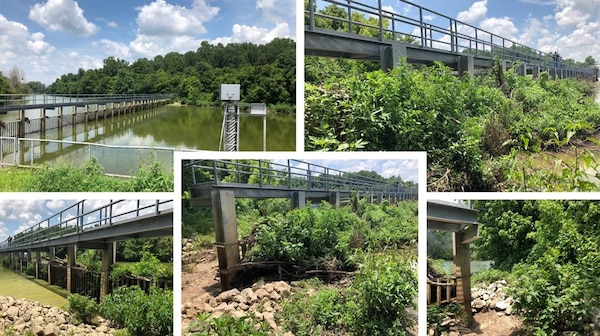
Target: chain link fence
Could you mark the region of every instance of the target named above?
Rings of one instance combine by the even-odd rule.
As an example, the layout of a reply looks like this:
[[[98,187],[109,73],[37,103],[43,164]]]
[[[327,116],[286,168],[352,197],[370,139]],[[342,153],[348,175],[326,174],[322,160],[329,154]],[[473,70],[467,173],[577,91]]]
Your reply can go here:
[[[51,164],[56,163],[68,163],[74,165],[80,165],[94,158],[102,165],[106,174],[129,176],[140,168],[159,162],[165,170],[173,170],[173,154],[176,149],[170,148],[138,146],[129,146],[107,145],[93,143],[58,140],[0,137],[0,165],[8,166],[31,167],[45,163]]]

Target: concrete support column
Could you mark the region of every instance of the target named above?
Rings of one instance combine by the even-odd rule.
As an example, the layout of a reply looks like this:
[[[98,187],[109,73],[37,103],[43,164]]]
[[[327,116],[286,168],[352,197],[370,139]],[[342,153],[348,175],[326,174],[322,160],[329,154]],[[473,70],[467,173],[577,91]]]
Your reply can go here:
[[[330,192],[329,195],[329,203],[338,207],[340,206],[340,192],[338,191],[334,191],[336,192]]]
[[[41,253],[39,252],[41,251],[36,251],[35,254],[35,278],[38,279],[39,279],[40,273]]]
[[[218,190],[211,191],[212,207],[215,228],[216,244],[218,255],[221,290],[229,290],[232,286],[232,281],[236,275],[236,271],[235,267],[240,263],[240,253],[237,228],[234,191]]]
[[[67,248],[66,246],[67,254],[67,277],[66,281],[67,285],[67,288],[66,288],[69,293],[72,293],[72,269],[75,265],[76,251],[76,247],[74,246],[68,246]]]
[[[46,127],[46,109],[44,108],[40,108],[40,133],[43,135],[45,135]]]
[[[466,72],[467,73],[470,79],[474,77],[474,57],[471,55],[465,55],[463,56],[458,56],[458,73],[459,77],[460,77],[464,76]]]
[[[49,260],[48,265],[48,273],[47,271],[48,277],[47,281],[51,286],[52,284],[51,278],[52,280],[51,273],[52,273],[51,269],[51,265],[55,257],[55,248],[51,247],[53,248],[49,248],[48,255]]]
[[[62,115],[63,117],[63,108],[62,106],[58,106],[57,108],[56,106],[57,112],[58,121],[57,119],[58,125],[58,129],[61,130],[63,126]]]
[[[303,191],[294,191],[293,193],[292,191],[291,204],[291,208],[293,209],[297,209],[295,208],[301,209],[305,207],[306,205],[306,193]]]
[[[390,46],[384,46],[380,47],[380,57],[381,69],[386,72],[389,71],[397,66],[401,57],[407,57],[407,51],[406,46],[398,45],[392,45]]]
[[[527,73],[527,65],[524,63],[522,63],[516,70],[516,72],[518,75],[525,76]]]
[[[453,247],[454,271],[457,281],[457,300],[462,303],[466,313],[467,313],[469,325],[472,321],[471,302],[471,291],[470,278],[471,274],[470,265],[470,248],[469,243],[463,243],[466,237],[465,237],[463,232],[453,232]]]
[[[20,251],[18,254],[19,264],[19,272],[22,273],[23,273],[23,264],[25,260],[25,253],[24,251]]]
[[[107,243],[102,251],[102,260],[100,276],[100,301],[106,295],[110,293],[109,282],[109,276],[111,267],[114,263],[115,253],[114,254],[116,243]]]
[[[540,66],[538,65],[533,65],[532,68],[532,75],[533,79],[535,79],[539,77],[540,71]]]

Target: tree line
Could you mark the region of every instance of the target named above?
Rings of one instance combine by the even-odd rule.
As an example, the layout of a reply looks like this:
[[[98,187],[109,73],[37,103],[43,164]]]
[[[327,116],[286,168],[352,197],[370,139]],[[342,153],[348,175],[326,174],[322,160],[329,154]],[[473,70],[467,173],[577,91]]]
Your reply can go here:
[[[103,60],[103,67],[96,69],[79,69],[77,73],[64,74],[47,87],[34,82],[23,84],[24,73],[17,68],[11,70],[8,77],[0,76],[0,93],[94,94],[123,94],[150,93],[173,94],[176,99],[190,105],[218,105],[220,83],[239,83],[241,87],[241,97],[243,102],[263,102],[278,110],[294,111],[296,91],[296,45],[294,40],[278,38],[264,45],[248,43],[220,44],[214,45],[204,41],[196,51],[190,51],[185,53],[171,52],[164,55],[157,55],[153,59],[141,58],[131,62],[111,56]]]

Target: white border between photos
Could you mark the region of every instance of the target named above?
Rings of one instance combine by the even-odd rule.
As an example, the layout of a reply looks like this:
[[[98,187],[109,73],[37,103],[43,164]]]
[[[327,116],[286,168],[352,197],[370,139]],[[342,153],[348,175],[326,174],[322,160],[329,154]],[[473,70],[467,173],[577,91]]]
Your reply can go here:
[[[182,179],[181,160],[240,159],[256,160],[260,159],[271,160],[279,159],[320,160],[324,159],[331,160],[417,160],[418,164],[418,219],[418,279],[424,279],[426,275],[426,236],[427,232],[426,223],[426,152],[421,152],[175,152],[174,159],[174,166],[175,194],[178,199],[183,192],[181,183]],[[173,235],[174,245],[173,270],[175,275],[173,280],[174,296],[174,327],[175,335],[181,331],[181,303],[182,294],[181,271],[181,202],[174,202],[174,230]],[[426,335],[426,281],[419,281],[418,288],[418,313],[419,335]]]

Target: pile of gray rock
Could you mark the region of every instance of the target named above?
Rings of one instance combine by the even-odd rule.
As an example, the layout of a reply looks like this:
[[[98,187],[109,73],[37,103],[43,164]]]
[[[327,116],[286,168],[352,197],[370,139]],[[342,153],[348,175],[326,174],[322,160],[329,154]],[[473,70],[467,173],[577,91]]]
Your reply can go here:
[[[473,313],[486,312],[491,310],[497,312],[499,316],[504,315],[511,315],[513,310],[514,298],[506,296],[504,289],[508,287],[508,283],[504,280],[499,280],[486,287],[474,287],[471,291],[472,300],[471,305]]]
[[[284,281],[272,282],[266,283],[262,280],[259,280],[250,287],[242,290],[232,289],[221,293],[215,297],[207,293],[188,302],[183,303],[182,308],[182,329],[193,333],[195,330],[189,328],[191,323],[199,313],[205,312],[210,313],[211,318],[216,318],[226,314],[238,318],[240,318],[252,313],[258,321],[264,321],[277,333],[281,332],[281,327],[276,324],[275,317],[275,312],[281,311],[280,301],[291,294],[292,286]]]
[[[28,299],[16,299],[12,297],[0,297],[0,334],[11,331],[18,335],[23,335],[29,333],[38,336],[86,335],[100,336],[113,335],[114,331],[109,325],[108,321],[100,319],[98,325],[89,325],[83,324],[75,325],[75,319],[67,312],[61,309],[47,305]]]

